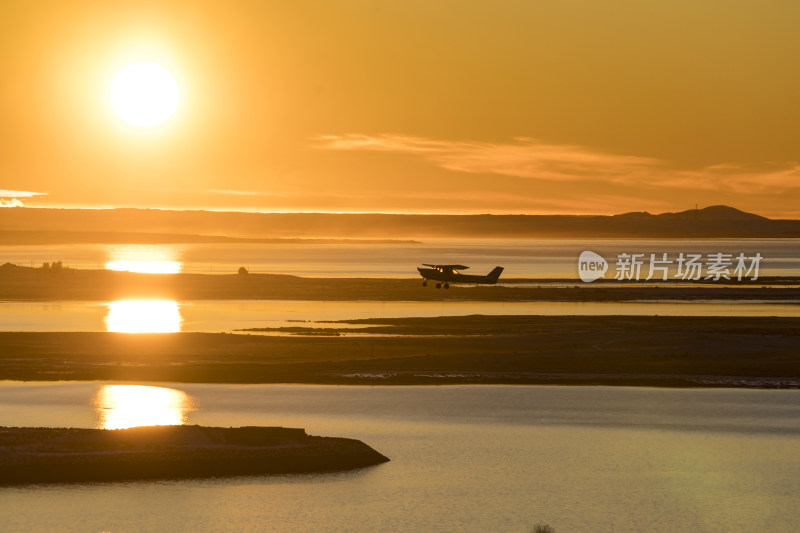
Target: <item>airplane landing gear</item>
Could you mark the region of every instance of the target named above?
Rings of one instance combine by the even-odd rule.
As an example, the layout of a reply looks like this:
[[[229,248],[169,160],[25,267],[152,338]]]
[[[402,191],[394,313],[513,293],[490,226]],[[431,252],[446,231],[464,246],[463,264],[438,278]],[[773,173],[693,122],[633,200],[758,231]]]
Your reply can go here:
[[[427,286],[427,280],[425,280],[424,282],[423,280],[422,286],[425,287]]]
[[[444,289],[449,289],[449,284],[446,282],[444,285]]]
[[[437,289],[440,289],[442,285],[441,283],[437,283],[436,286]]]

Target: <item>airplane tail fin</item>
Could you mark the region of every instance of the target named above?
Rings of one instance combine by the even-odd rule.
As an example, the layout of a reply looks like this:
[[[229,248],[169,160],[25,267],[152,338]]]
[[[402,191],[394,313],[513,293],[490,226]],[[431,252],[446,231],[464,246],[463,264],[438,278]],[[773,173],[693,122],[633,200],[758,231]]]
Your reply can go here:
[[[503,267],[497,266],[487,275],[487,277],[492,283],[496,283],[504,269]]]

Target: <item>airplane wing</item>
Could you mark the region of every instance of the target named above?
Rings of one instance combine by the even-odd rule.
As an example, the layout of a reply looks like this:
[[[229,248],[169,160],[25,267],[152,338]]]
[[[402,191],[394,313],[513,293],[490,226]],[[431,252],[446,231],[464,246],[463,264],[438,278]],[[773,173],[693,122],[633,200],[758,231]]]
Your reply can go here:
[[[469,268],[468,266],[460,265],[445,265],[427,264],[423,264],[423,266],[426,266],[434,268],[439,268],[447,270],[464,270]]]

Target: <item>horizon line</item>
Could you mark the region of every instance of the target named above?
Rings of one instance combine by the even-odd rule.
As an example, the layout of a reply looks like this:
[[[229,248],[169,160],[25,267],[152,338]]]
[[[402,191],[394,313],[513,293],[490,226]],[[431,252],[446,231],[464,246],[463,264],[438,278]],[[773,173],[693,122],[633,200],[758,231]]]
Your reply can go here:
[[[616,216],[635,213],[655,215],[683,213],[694,211],[699,212],[712,207],[725,207],[749,214],[757,215],[772,220],[797,220],[797,218],[775,217],[770,217],[723,204],[715,204],[707,206],[674,211],[652,212],[646,210],[602,213],[588,213],[540,212],[536,213],[512,211],[415,211],[407,210],[311,209],[246,209],[231,207],[203,207],[153,206],[65,205],[61,206],[41,205],[10,206],[3,209],[22,209],[83,210],[121,210],[126,209],[180,212],[184,211],[222,213],[263,214],[329,214],[388,215],[460,216],[571,216],[580,217],[603,216]]]

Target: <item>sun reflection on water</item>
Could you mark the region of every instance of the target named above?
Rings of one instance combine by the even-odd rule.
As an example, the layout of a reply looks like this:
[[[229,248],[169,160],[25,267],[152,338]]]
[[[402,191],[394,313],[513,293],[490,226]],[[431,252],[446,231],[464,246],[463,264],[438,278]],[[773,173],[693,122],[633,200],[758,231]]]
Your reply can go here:
[[[143,273],[174,274],[182,271],[183,264],[180,260],[180,252],[177,247],[168,245],[126,245],[122,246],[110,246],[107,250],[107,260],[104,267],[109,270],[124,271]]]
[[[106,270],[125,271],[140,273],[167,274],[172,274],[179,273],[182,268],[182,263],[174,261],[150,261],[128,260],[116,260],[106,262]]]
[[[107,332],[128,333],[175,333],[181,331],[182,318],[179,305],[176,301],[166,300],[123,300],[108,303],[108,313],[105,319]]]
[[[186,424],[188,420],[188,412],[193,410],[193,404],[189,396],[182,391],[174,389],[161,387],[134,385],[104,385],[98,391],[94,398],[93,402],[97,415],[96,427],[104,429],[120,429],[139,426],[160,425],[179,425]]]

